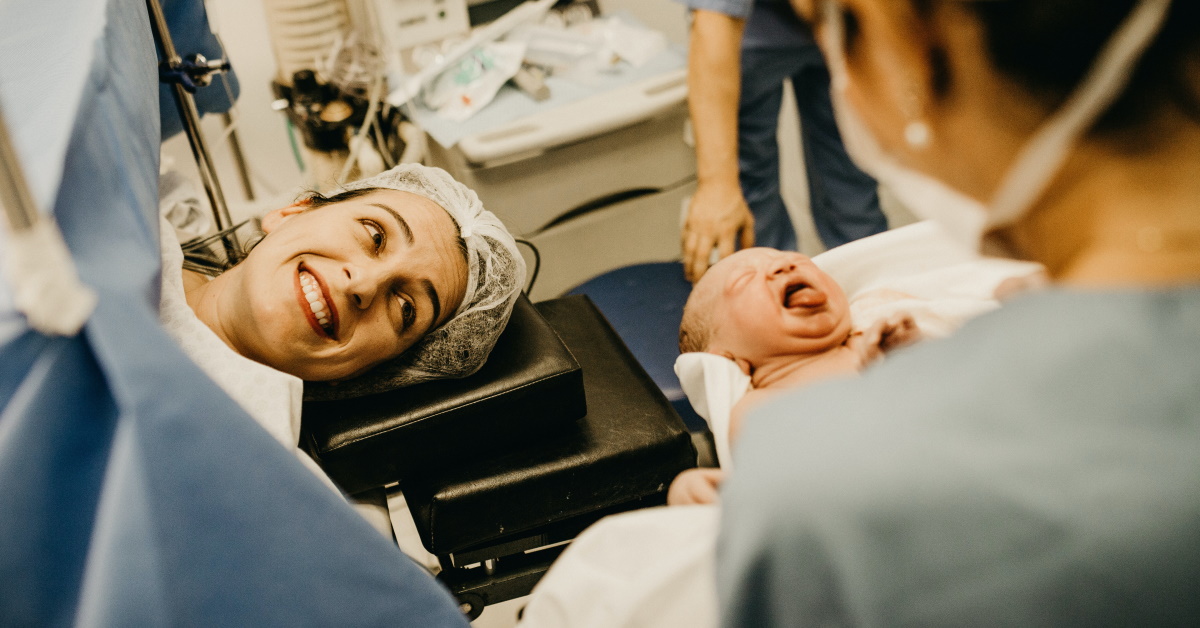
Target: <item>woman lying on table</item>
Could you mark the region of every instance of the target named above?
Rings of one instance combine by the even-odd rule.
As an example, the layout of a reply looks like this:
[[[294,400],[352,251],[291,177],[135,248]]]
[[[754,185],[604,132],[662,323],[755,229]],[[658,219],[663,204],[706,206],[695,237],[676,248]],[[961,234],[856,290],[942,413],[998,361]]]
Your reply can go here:
[[[506,323],[525,277],[525,266],[512,237],[495,215],[483,208],[475,193],[439,169],[407,164],[347,186],[344,191],[327,197],[315,193],[266,215],[261,222],[265,236],[240,262],[212,277],[189,269],[164,220],[162,322],[194,360],[276,438],[293,448],[298,440],[300,397],[335,398],[369,394],[427,380],[467,376],[480,368]]]

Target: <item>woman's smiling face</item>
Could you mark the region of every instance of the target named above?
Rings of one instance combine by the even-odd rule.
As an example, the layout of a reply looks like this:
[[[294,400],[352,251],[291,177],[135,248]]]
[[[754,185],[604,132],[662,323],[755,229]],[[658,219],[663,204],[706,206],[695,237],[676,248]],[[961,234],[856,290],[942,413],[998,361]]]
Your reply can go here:
[[[411,193],[384,189],[310,210],[299,204],[264,216],[263,227],[269,233],[247,258],[220,278],[230,280],[230,289],[221,295],[221,330],[236,352],[274,368],[313,381],[346,379],[360,374],[378,364],[398,356],[455,313],[464,295],[468,269],[457,228],[447,212],[431,200]]]

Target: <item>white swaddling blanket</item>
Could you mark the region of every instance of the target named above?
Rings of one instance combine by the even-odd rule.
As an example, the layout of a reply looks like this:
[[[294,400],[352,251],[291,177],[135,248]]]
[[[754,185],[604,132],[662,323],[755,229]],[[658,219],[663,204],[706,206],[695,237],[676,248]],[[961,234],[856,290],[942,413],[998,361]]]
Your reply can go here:
[[[934,222],[921,222],[852,242],[814,257],[813,262],[836,280],[849,298],[852,323],[855,329],[865,329],[875,322],[901,312],[911,315],[925,338],[946,337],[970,318],[999,307],[996,291],[1009,280],[1034,283],[1043,269],[1039,264],[983,257],[959,245]],[[750,379],[729,359],[709,353],[686,353],[677,358],[675,369],[684,391],[698,414],[707,420],[714,437],[720,467],[732,470],[732,459],[728,436],[730,411],[748,390]]]
[[[519,626],[525,628],[695,627],[716,626],[715,550],[720,514],[719,507],[712,505],[656,507],[605,517],[579,535],[534,589]]]
[[[717,626],[715,548],[719,522],[718,506],[674,506],[648,509],[606,517],[585,531],[563,554],[533,591],[520,625],[524,628],[660,627],[701,628]],[[959,246],[934,223],[918,223],[844,245],[814,258],[814,262],[838,281],[852,302],[851,317],[859,329],[900,310],[911,314],[926,336],[943,337],[970,317],[997,308],[996,290],[1006,279],[1035,277],[1042,268],[1036,264],[983,258]],[[730,411],[748,388],[750,380],[731,360],[713,354],[695,353],[681,355],[675,366],[683,387],[697,412],[710,422],[723,468],[729,469],[731,460],[727,435]],[[871,294],[881,289],[904,293],[904,298],[871,298]]]

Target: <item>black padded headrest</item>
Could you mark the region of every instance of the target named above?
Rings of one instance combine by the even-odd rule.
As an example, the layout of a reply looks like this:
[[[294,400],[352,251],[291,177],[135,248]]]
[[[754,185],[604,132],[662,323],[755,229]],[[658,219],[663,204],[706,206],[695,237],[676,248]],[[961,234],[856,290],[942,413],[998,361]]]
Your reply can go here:
[[[494,449],[489,455],[460,459],[451,468],[434,472],[421,470],[406,477],[400,485],[425,548],[440,556],[550,532],[549,527],[570,527],[581,518],[594,520],[613,511],[664,503],[668,486],[678,473],[696,465],[696,451],[685,425],[668,400],[587,296],[574,295],[536,304],[581,364],[589,402],[587,416],[565,428],[515,446]]]
[[[452,465],[463,456],[481,453],[506,442],[517,442],[553,423],[573,422],[587,413],[580,365],[536,308],[523,296],[516,302],[509,322],[485,364],[476,374],[462,379],[434,381],[369,396],[346,400],[305,402],[303,410],[301,444],[335,482],[350,494],[396,482],[411,469]]]

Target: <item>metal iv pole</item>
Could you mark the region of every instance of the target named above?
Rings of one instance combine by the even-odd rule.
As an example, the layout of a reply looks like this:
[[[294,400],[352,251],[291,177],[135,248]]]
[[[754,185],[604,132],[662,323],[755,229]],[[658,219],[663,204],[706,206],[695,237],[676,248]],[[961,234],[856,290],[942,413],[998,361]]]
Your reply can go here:
[[[208,85],[213,73],[228,70],[229,64],[223,60],[210,61],[199,55],[190,55],[186,60],[180,57],[175,48],[159,0],[147,0],[153,34],[163,55],[160,64],[160,81],[170,83],[174,99],[178,109],[209,200],[217,229],[222,232],[232,227],[232,222],[212,158],[202,134],[200,126],[200,117],[192,94],[198,86]],[[235,233],[229,232],[223,238],[226,254],[231,264],[241,260],[241,249]]]

